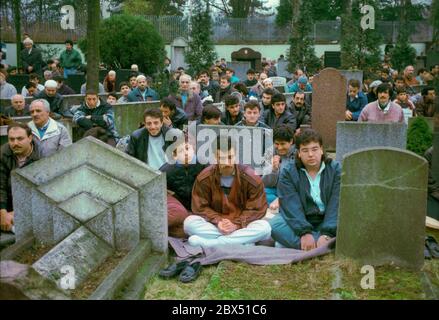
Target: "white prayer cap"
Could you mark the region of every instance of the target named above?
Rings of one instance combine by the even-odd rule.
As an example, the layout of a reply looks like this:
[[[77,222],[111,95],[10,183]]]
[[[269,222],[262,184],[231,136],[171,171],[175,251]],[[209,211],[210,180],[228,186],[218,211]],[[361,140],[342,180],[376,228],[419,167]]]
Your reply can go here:
[[[44,85],[46,89],[47,88],[57,88],[57,82],[54,80],[50,80],[52,79],[48,80],[47,80]]]

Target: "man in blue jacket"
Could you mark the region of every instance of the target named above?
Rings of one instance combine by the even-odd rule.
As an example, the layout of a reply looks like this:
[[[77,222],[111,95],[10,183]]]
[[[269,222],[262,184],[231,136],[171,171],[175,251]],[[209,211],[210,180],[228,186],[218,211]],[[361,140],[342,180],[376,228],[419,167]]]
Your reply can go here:
[[[364,107],[368,104],[368,100],[365,94],[360,91],[360,82],[354,78],[349,81],[349,92],[347,96],[347,102],[345,116],[345,121],[357,121],[360,114]]]
[[[297,152],[294,160],[286,164],[281,171],[278,184],[278,193],[280,205],[280,212],[270,222],[272,229],[272,237],[276,242],[276,247],[285,247],[304,250],[309,250],[326,245],[331,238],[336,236],[337,220],[339,201],[341,168],[338,162],[325,158],[321,135],[313,130],[309,129],[304,131],[297,137],[296,144]]]

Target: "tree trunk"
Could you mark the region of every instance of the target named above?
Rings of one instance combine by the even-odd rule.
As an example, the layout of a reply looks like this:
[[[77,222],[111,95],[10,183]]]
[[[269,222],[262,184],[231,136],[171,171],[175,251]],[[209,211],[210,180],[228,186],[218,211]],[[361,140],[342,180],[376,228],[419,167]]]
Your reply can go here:
[[[300,14],[300,9],[302,4],[302,0],[292,0],[292,36],[295,38],[299,36],[299,31],[297,27],[297,24],[299,20]]]
[[[13,0],[13,4],[14,20],[16,35],[16,51],[17,67],[21,65],[20,57],[21,49],[21,21],[20,4],[20,0]]]
[[[99,92],[99,63],[100,59],[99,42],[99,35],[100,13],[100,0],[87,0],[87,65],[86,90],[94,90],[95,92]]]

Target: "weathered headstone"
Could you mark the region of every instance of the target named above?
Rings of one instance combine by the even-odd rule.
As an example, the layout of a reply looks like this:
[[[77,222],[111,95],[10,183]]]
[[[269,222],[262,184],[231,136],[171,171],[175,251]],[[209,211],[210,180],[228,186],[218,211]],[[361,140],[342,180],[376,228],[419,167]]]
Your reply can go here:
[[[345,119],[346,101],[346,79],[340,72],[333,68],[326,68],[314,77],[313,84],[312,113],[312,127],[322,135],[325,148],[329,151],[335,150],[336,146],[336,129],[337,121],[342,121]]]
[[[213,162],[215,155],[211,149],[211,144],[217,136],[231,136],[237,144],[236,147],[237,150],[236,155],[238,163],[252,166],[257,172],[263,172],[264,168],[268,171],[268,165],[271,165],[271,161],[273,144],[272,130],[256,127],[232,126],[198,125],[196,135],[197,155],[199,160],[209,159],[209,163]]]
[[[42,275],[55,281],[60,280],[63,266],[70,266],[74,268],[75,279],[77,286],[108,257],[117,252],[129,252],[135,249],[143,238],[149,240],[154,251],[165,253],[167,249],[167,223],[166,184],[164,175],[151,169],[143,163],[89,136],[47,158],[38,161],[27,167],[14,171],[12,178],[13,203],[15,214],[16,238],[18,243],[31,236],[38,242],[53,246],[51,250],[34,263],[33,267]]]
[[[346,88],[348,88],[348,83],[351,79],[355,79],[359,81],[360,83],[360,91],[362,91],[363,75],[363,71],[361,70],[352,71],[350,70],[339,70],[341,74],[342,74],[345,76],[346,80]]]
[[[337,145],[336,160],[340,162],[343,160],[343,156],[356,150],[365,148],[378,147],[392,147],[402,149],[406,149],[407,137],[407,126],[403,123],[379,123],[363,122],[341,121],[337,123]]]
[[[423,266],[424,257],[425,217],[426,213],[428,165],[425,159],[411,152],[394,148],[367,148],[345,155],[342,171],[336,253],[337,257],[347,257],[357,260],[361,263],[376,266],[391,263],[403,267],[418,270]]]

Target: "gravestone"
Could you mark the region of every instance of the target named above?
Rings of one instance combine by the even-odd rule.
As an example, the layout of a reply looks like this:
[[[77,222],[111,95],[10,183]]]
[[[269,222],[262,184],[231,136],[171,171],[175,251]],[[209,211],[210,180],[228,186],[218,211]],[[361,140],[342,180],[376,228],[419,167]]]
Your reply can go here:
[[[241,164],[250,165],[259,175],[266,170],[272,171],[267,168],[271,165],[273,142],[273,134],[271,129],[267,129],[256,127],[234,126],[198,125],[196,128],[196,135],[197,157],[200,162],[205,161],[212,165],[214,160],[215,154],[211,149],[211,145],[214,140],[213,137],[222,136],[230,136],[236,141],[236,160]],[[189,134],[193,133],[190,126]]]
[[[67,79],[64,80],[64,83],[68,86],[73,89],[75,93],[79,94],[80,92],[81,87],[86,81],[86,76],[82,73],[78,73],[76,74],[68,75]]]
[[[312,127],[322,135],[324,146],[328,151],[333,151],[336,147],[336,126],[338,121],[342,121],[345,119],[346,101],[346,79],[340,72],[332,68],[326,68],[314,77],[313,84],[312,111]]]
[[[348,89],[348,83],[351,79],[355,79],[359,81],[360,83],[360,91],[362,91],[363,77],[363,71],[361,70],[352,71],[350,70],[339,70],[341,74],[342,74],[345,76],[346,80],[346,89]]]
[[[242,81],[246,80],[247,78],[246,74],[249,68],[250,70],[251,66],[251,63],[247,61],[233,61],[231,62],[227,62],[227,67],[233,69],[235,73],[233,74],[237,77]]]
[[[152,245],[152,249],[158,252],[167,252],[167,227],[166,182],[164,175],[151,169],[142,162],[91,137],[87,137],[53,155],[13,172],[12,180],[13,203],[15,211],[16,240],[18,244],[28,237],[34,237],[36,241],[53,247],[50,251],[34,263],[33,267],[41,274],[53,280],[59,279],[60,267],[66,265],[74,266],[78,285],[108,257],[117,252],[130,252],[144,239],[148,239]]]
[[[390,263],[399,266],[417,270],[423,266],[424,256],[425,219],[426,214],[427,198],[428,165],[425,159],[411,152],[394,148],[368,148],[356,151],[345,156],[342,169],[336,252],[337,257],[346,257],[358,260],[361,264],[376,266]]]
[[[336,160],[340,162],[343,160],[344,155],[345,155],[359,149],[375,147],[392,147],[405,150],[407,141],[407,126],[403,123],[378,123],[364,122],[342,121],[337,123],[337,145]]]
[[[160,101],[149,101],[147,102],[130,102],[121,104],[117,104],[113,105],[114,114],[115,118],[115,125],[118,132],[120,136],[124,136],[130,134],[139,128],[139,125],[144,121],[143,116],[145,109],[158,108],[160,107]]]

